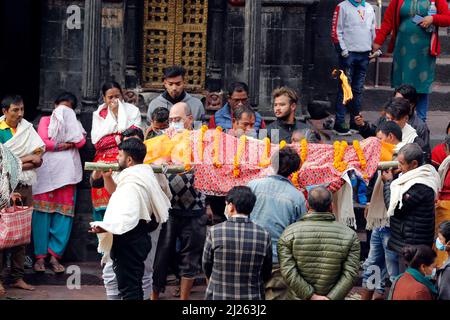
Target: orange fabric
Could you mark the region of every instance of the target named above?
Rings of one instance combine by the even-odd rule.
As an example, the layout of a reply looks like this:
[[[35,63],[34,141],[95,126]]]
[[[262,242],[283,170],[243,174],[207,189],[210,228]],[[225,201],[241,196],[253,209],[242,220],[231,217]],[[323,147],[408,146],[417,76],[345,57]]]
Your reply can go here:
[[[394,152],[395,145],[387,143],[382,141],[381,144],[381,150],[380,161],[392,161]]]
[[[435,236],[437,237],[439,225],[443,222],[447,220],[450,220],[450,200],[438,200],[436,204],[435,227]],[[443,264],[448,258],[448,253],[444,251],[438,250],[435,247],[435,245],[433,245],[433,249],[434,249],[437,255],[437,257],[436,261],[437,267],[441,267]]]

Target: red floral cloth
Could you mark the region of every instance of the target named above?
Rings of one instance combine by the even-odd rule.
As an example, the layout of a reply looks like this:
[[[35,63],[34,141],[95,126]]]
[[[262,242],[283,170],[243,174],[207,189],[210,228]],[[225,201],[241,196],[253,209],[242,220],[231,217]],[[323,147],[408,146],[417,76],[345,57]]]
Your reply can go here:
[[[214,145],[214,130],[209,130],[205,133],[203,146],[204,156],[203,162],[200,161],[198,140],[200,131],[192,131],[191,138],[193,154],[192,156],[193,162],[192,166],[196,173],[195,187],[207,195],[225,195],[233,186],[245,185],[251,180],[273,174],[271,167],[263,168],[259,166],[260,161],[265,149],[264,141],[253,139],[247,139],[245,150],[240,160],[240,175],[236,178],[233,174],[233,161],[237,151],[239,139],[223,133],[221,134],[220,153],[219,160],[223,167],[217,168],[213,165]],[[333,145],[323,144],[308,144],[307,158],[299,173],[298,184],[299,190],[304,190],[307,186],[318,185],[326,185],[328,189],[334,192],[340,189],[344,183],[341,177],[342,173],[333,167],[334,153]],[[381,152],[381,142],[376,138],[372,137],[362,141],[360,144],[367,162],[367,169],[362,173],[359,160],[351,142],[346,150],[343,161],[348,162],[348,169],[354,169],[360,175],[366,174],[370,180],[377,168]],[[279,145],[271,144],[271,156],[278,150]],[[289,145],[300,152],[300,144]]]

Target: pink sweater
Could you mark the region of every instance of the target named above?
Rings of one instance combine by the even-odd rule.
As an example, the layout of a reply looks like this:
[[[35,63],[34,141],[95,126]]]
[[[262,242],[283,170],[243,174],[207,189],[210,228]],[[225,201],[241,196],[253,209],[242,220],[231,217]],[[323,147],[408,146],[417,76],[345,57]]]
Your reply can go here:
[[[55,151],[56,142],[50,139],[48,135],[48,129],[50,122],[50,116],[44,116],[46,117],[42,117],[39,123],[38,129],[38,133],[44,142],[46,146],[46,151]],[[83,147],[86,142],[85,135],[82,140],[79,142],[75,144],[76,148],[79,149]]]

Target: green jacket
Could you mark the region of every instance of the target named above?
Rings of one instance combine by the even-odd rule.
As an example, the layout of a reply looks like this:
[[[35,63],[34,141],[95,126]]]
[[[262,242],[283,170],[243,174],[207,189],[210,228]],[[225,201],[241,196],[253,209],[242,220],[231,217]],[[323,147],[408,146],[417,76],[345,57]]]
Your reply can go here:
[[[331,300],[343,300],[351,290],[358,275],[360,259],[360,243],[355,231],[335,220],[335,216],[330,213],[308,213],[298,221],[285,229],[277,244],[281,273],[291,290],[291,298],[305,300],[310,299],[313,294],[324,295]]]

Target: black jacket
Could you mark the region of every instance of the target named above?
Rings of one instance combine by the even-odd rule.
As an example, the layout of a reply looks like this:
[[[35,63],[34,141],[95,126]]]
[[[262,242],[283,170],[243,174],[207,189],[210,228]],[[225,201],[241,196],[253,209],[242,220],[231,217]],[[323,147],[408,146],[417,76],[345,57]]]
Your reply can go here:
[[[390,221],[391,237],[388,243],[388,248],[395,251],[400,254],[404,245],[416,245],[423,244],[431,247],[434,240],[435,216],[435,195],[433,189],[423,184],[414,184],[408,191],[404,193],[402,201],[403,205],[400,210],[397,206],[392,217],[390,217]],[[384,184],[385,207],[389,207],[390,195],[390,182]]]

